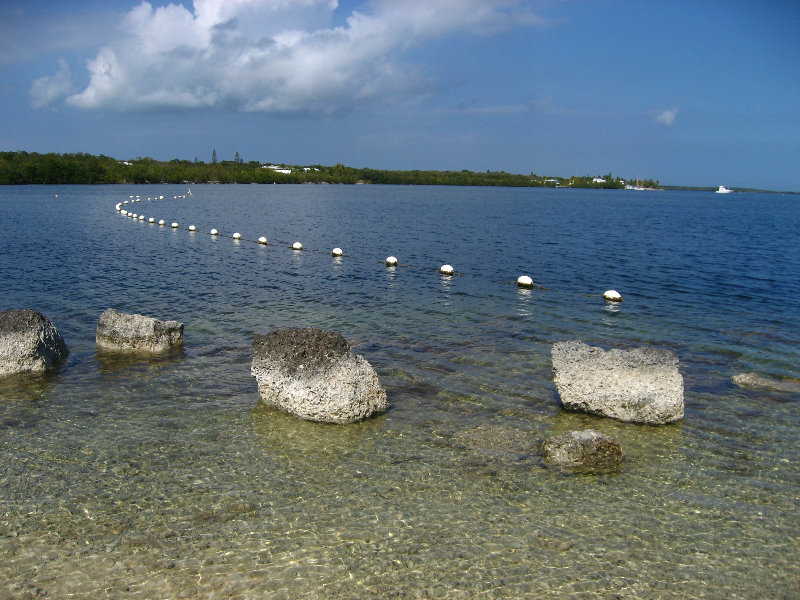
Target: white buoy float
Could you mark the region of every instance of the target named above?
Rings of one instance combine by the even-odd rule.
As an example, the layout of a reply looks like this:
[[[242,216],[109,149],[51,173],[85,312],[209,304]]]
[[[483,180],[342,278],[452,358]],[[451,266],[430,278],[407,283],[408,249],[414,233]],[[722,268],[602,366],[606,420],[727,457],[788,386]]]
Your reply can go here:
[[[148,220],[149,223],[155,223],[155,219],[152,217],[151,216]]]
[[[258,238],[258,243],[260,244],[264,244],[264,245],[268,243],[268,241],[266,237],[263,236]]]
[[[176,222],[172,222],[171,227],[175,229],[179,227],[179,224]]]
[[[190,225],[188,229],[193,232],[196,231],[196,227],[194,225]]]
[[[393,256],[390,256],[385,259],[386,266],[397,266],[398,262],[397,258]]]
[[[144,221],[145,220],[145,216],[144,215],[140,215],[139,218],[140,221]]]
[[[127,216],[127,210],[123,210],[125,209],[121,210],[120,212],[122,216]]]
[[[158,223],[160,226],[164,226],[165,225],[165,221],[162,219],[158,221]]]
[[[439,272],[444,275],[453,275],[454,273],[454,269],[451,265],[447,264],[440,266]]]
[[[293,243],[292,248],[295,250],[303,250],[303,244],[298,241]]]
[[[236,232],[234,233],[233,233],[232,237],[234,240],[238,240],[242,237],[240,233]]]
[[[603,295],[604,300],[611,302],[622,302],[622,297],[620,293],[615,290],[607,290]]]
[[[129,216],[133,218],[133,219],[137,219],[138,218],[138,214],[134,213],[129,213]]]
[[[530,288],[534,287],[534,281],[528,276],[524,275],[517,278],[517,284],[519,287]]]
[[[338,257],[343,255],[343,252],[341,248],[337,247],[336,247],[332,249],[331,254]]]
[[[210,235],[214,236],[218,235],[218,230],[214,228],[213,227],[210,231]]]

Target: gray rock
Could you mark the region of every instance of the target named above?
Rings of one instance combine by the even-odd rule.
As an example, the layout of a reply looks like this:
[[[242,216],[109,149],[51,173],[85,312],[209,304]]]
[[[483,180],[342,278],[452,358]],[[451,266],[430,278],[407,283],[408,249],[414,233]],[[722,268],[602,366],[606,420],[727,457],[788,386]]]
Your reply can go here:
[[[52,367],[54,363],[65,358],[68,354],[67,346],[58,331],[44,315],[31,309],[0,311],[0,375],[5,375],[23,372],[41,372]]]
[[[738,386],[760,389],[777,392],[792,393],[800,393],[800,381],[791,379],[776,379],[764,377],[754,373],[741,373],[733,376],[732,381]]]
[[[252,349],[253,353],[251,372],[256,378],[261,399],[266,405],[278,407],[307,420],[331,423],[350,423],[362,420],[387,408],[387,397],[372,366],[362,357],[354,352],[341,334],[317,329],[280,329],[254,338]]]
[[[620,467],[624,456],[621,444],[617,439],[594,430],[590,429],[579,431],[570,431],[566,433],[548,438],[542,445],[542,457],[544,462],[550,466],[587,473],[597,473],[614,471]]]
[[[683,379],[678,370],[678,359],[676,354],[669,350],[650,347],[640,347],[625,351],[617,349],[606,351],[596,347],[591,347],[578,341],[556,343],[551,350],[555,385],[565,408],[613,418],[627,422],[654,424],[665,424],[681,419],[684,413]]]
[[[119,312],[113,309],[109,309],[102,313],[99,319],[96,332],[96,344],[105,350],[156,353],[163,353],[181,346],[183,341],[183,323],[175,321],[164,321],[138,314],[132,314]]]

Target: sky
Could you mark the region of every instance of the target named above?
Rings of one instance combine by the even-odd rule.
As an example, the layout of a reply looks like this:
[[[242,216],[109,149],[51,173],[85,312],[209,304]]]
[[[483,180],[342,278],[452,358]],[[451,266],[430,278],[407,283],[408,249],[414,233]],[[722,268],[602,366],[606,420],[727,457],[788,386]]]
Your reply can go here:
[[[102,154],[120,159],[143,157],[210,161],[214,149],[218,158],[300,165],[316,164],[393,169],[500,171],[560,176],[611,175],[655,179],[666,185],[743,187],[800,192],[800,2],[793,0],[185,0],[139,2],[135,0],[0,0],[0,150]]]

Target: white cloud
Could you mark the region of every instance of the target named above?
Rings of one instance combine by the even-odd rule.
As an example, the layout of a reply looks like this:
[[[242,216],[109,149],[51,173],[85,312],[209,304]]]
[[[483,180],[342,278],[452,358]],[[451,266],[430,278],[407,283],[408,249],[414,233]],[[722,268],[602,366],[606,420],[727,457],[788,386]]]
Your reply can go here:
[[[54,75],[40,78],[34,81],[30,91],[31,101],[34,107],[39,108],[47,106],[62,99],[76,90],[71,79],[71,72],[66,62],[62,58],[59,61],[59,71]]]
[[[332,27],[337,0],[195,0],[190,9],[179,3],[155,8],[145,1],[126,14],[120,37],[102,48],[87,64],[90,78],[87,88],[66,98],[68,103],[81,108],[129,111],[211,108],[247,111],[331,113],[367,102],[418,94],[428,83],[415,66],[402,63],[400,56],[403,50],[456,32],[491,34],[517,26],[542,22],[534,15],[519,8],[517,0],[373,0],[360,11],[353,11],[342,26]],[[53,84],[60,74],[46,80]]]
[[[674,123],[677,116],[678,110],[676,107],[671,109],[665,110],[658,114],[655,118],[656,121],[670,128]]]

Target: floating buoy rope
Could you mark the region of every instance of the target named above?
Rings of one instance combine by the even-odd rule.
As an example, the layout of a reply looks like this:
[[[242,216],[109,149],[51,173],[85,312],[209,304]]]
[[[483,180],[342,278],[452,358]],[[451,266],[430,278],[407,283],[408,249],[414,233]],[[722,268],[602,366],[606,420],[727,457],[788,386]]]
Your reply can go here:
[[[304,251],[320,253],[322,251],[306,249],[301,242],[296,241],[290,245],[269,242],[267,238],[263,236],[253,239],[244,238],[241,233],[235,232],[229,236],[237,242],[246,241],[253,242],[260,246],[287,247],[296,251]],[[129,211],[122,207],[131,204],[141,202],[141,195],[131,195],[128,200],[124,200],[115,204],[115,211],[121,215],[140,221],[146,221],[152,224],[157,222],[154,217],[148,217]],[[520,275],[514,284],[519,288],[548,290],[549,288],[536,284],[529,275]],[[621,294],[615,290],[606,290],[603,294],[583,294],[588,297],[602,297],[606,302],[619,303],[623,301]],[[435,271],[446,277],[464,276],[464,273],[456,272],[453,266],[449,264],[444,264]],[[414,268],[409,265],[401,265],[395,256],[389,255],[383,262],[386,267],[392,268],[400,266]],[[334,257],[339,258],[344,256],[343,250],[338,246],[329,251],[324,251]],[[188,190],[186,195],[174,195],[172,199],[184,199],[193,197],[192,191]],[[213,238],[222,235],[215,227],[208,232]],[[163,195],[146,198],[148,202],[165,199]],[[171,222],[171,228],[175,230],[181,229],[178,222]],[[197,231],[196,225],[190,225],[185,229],[191,232]],[[166,223],[164,219],[159,219],[156,224],[163,227]]]

